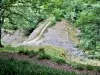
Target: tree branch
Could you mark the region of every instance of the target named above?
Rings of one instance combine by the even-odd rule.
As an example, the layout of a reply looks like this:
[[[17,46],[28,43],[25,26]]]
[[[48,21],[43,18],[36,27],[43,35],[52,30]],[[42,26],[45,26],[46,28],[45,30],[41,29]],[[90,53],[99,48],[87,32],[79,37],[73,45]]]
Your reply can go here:
[[[22,16],[24,15],[10,10],[9,10],[11,14],[16,14],[14,15],[19,16],[23,18],[31,23],[33,23],[33,21],[32,20],[27,18],[24,16]],[[10,18],[11,21],[11,18],[9,16],[9,15],[4,17],[9,18]],[[12,21],[13,21],[14,20],[12,20]]]

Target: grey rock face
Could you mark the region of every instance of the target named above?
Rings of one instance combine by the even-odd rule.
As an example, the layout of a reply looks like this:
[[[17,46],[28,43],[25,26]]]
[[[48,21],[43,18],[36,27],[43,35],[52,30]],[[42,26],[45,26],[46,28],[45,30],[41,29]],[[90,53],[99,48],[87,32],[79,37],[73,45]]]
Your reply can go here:
[[[23,31],[21,30],[17,30],[12,34],[8,33],[4,33],[2,30],[2,39],[3,43],[9,45],[10,44],[11,45],[18,44],[24,41],[27,37],[25,37]]]
[[[58,46],[63,48],[68,52],[74,56],[85,58],[86,58],[86,54],[74,46],[72,42],[70,42],[72,41],[68,39],[68,33],[66,31],[66,22],[64,21],[62,21],[57,24],[52,28],[52,27],[48,29],[48,33],[47,31],[44,35],[43,33],[44,39],[43,37],[40,41],[39,39],[38,45],[51,45]],[[61,26],[62,25],[64,26]]]

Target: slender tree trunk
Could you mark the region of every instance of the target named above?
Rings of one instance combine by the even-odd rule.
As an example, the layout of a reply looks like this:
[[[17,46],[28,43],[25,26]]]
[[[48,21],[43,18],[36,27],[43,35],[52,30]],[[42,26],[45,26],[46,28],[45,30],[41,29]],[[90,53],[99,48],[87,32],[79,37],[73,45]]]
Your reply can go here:
[[[4,16],[3,18],[4,9],[3,11],[1,7],[0,12],[0,47],[4,47],[3,46],[1,42],[2,37],[1,39],[2,31],[1,33],[3,22],[4,24]]]
[[[1,39],[2,32],[1,29],[2,31],[2,26],[4,22],[4,16],[3,18],[4,11],[3,6],[1,2],[2,0],[0,2],[0,47],[4,47],[3,46],[1,42],[2,37]]]
[[[2,35],[1,31],[2,23],[3,25],[1,18],[0,19],[0,47],[4,47],[3,46],[1,42],[1,33]]]

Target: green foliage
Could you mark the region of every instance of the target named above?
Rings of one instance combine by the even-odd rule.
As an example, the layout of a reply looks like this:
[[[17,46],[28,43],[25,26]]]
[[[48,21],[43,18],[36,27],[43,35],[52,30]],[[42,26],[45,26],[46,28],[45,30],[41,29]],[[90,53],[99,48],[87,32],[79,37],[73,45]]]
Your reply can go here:
[[[89,3],[94,3],[100,0],[83,0],[84,2]]]
[[[13,51],[18,51],[13,47],[12,47],[9,45],[5,46],[3,47],[5,48],[0,48],[0,51],[8,51],[12,52]]]
[[[7,50],[11,52],[11,51],[15,52],[15,51],[22,55],[25,55],[29,57],[30,58],[31,58],[38,55],[39,56],[40,54],[40,59],[49,59],[59,64],[66,64],[66,63],[73,67],[74,69],[83,70],[89,70],[93,71],[100,72],[100,66],[93,66],[88,64],[84,64],[73,62],[70,60],[63,59],[62,57],[59,57],[56,55],[60,53],[62,54],[59,56],[63,55],[65,58],[66,55],[65,54],[61,52],[63,50],[59,49],[61,51],[59,51],[55,49],[54,49],[51,47],[47,47],[48,48],[46,49],[46,46],[44,49],[44,47],[40,47],[39,49],[39,51],[36,47],[37,51],[35,51],[35,48],[28,49],[27,47],[21,47],[23,46],[14,48],[12,47],[6,46],[6,48],[0,48],[0,50],[4,50],[2,51],[6,50],[7,52]],[[2,61],[0,58],[0,69],[1,67],[1,61]],[[11,58],[10,61],[14,61],[15,60]],[[49,52],[47,49],[51,49],[50,50]],[[48,51],[50,54],[47,54]],[[14,66],[13,64],[14,68],[16,65]],[[10,63],[12,62],[7,62]],[[54,52],[54,56],[53,54]],[[1,72],[1,68],[0,70]]]
[[[84,10],[84,11],[80,13],[80,15],[79,19],[76,20],[76,24],[75,25],[80,28],[81,32],[80,39],[81,37],[81,41],[80,44],[81,48],[83,48],[85,50],[92,50],[96,52],[97,54],[97,52],[100,53],[99,45],[100,41],[100,17],[99,19],[100,15],[97,11],[100,11],[100,8],[94,8],[92,9]]]
[[[88,53],[89,54],[89,58],[94,59],[99,59],[100,61],[100,51],[97,51],[93,50]]]
[[[91,65],[87,65],[86,68],[86,69],[90,70],[94,70],[95,68],[92,66]]]
[[[52,68],[47,67],[39,65],[35,63],[32,63],[32,64],[28,62],[24,61],[19,61],[7,59],[0,59],[0,75],[51,75],[49,74],[54,75],[78,75],[76,73],[72,72],[73,73],[61,71],[60,70],[56,70]]]
[[[65,54],[63,49],[62,48],[58,48],[50,46],[41,47],[37,46],[39,47],[32,47],[34,48],[22,46],[17,47],[5,46],[4,48],[0,48],[0,51],[15,52],[19,53],[17,54],[25,55],[31,58],[37,55],[38,57],[39,55],[39,59],[47,59],[51,60],[55,62],[57,61],[57,63],[63,62],[62,63],[64,62],[65,64],[66,60],[66,54]]]
[[[59,64],[65,64],[67,62],[63,59],[56,59],[53,61]]]
[[[63,10],[59,9],[60,8],[55,8],[52,14],[54,15],[57,21],[61,20],[62,16]]]
[[[48,55],[43,53],[39,53],[39,59],[50,59],[52,58]]]
[[[28,51],[30,50],[20,50],[19,49],[18,54],[22,54],[27,55],[31,58],[37,55],[38,53],[32,50]]]
[[[86,64],[82,64],[74,62],[69,62],[71,63],[67,63],[75,69],[82,70],[87,70],[91,71],[100,72],[100,66],[94,66]]]
[[[29,1],[25,0],[22,1],[18,0],[6,0],[8,1],[2,0],[2,6],[5,5],[8,7],[6,8],[1,8],[5,10],[2,16],[3,18],[5,15],[5,19],[3,27],[6,29],[13,29],[15,30],[20,28],[21,30],[21,28],[29,30],[29,29],[36,28],[38,23],[41,21],[42,21],[48,17],[46,16],[49,16],[50,14],[57,15],[55,16],[60,17],[62,13],[61,13],[60,9],[58,9],[62,3],[64,1],[60,0],[56,0],[58,1],[52,0],[53,1],[49,0],[48,1],[46,0],[47,1],[35,0],[37,1],[33,0],[27,0]],[[60,19],[59,17],[58,21]]]
[[[86,69],[84,65],[82,64],[72,64],[72,67],[75,69],[83,70]]]
[[[8,14],[11,16],[7,17],[10,19],[6,19],[5,17],[5,22],[3,26],[5,29],[15,29],[13,30],[20,29],[25,29],[29,30],[33,28],[37,28],[36,27],[38,23],[38,22],[43,21],[41,20],[46,18],[42,16],[41,15],[45,14],[46,17],[45,11],[44,13],[42,10],[42,13],[37,11],[33,10],[32,9],[27,7],[28,8],[23,7],[23,8],[18,7],[20,8],[11,8],[10,11],[12,11]],[[25,10],[26,9],[28,10]]]
[[[40,48],[38,52],[39,54],[39,59],[51,59],[49,55],[46,54],[44,48]]]
[[[3,15],[1,16],[0,17],[4,17],[4,23],[3,27],[6,29],[14,29],[12,30],[20,29],[24,29],[29,30],[33,28],[36,28],[38,23],[41,21],[44,21],[42,20],[46,19],[47,15],[45,10],[44,12],[44,8],[42,8],[42,6],[43,4],[48,2],[49,1],[45,1],[37,0],[38,1],[32,0],[22,0],[24,1],[18,0],[6,0],[8,1],[2,0],[1,4],[0,5],[3,7],[5,4],[5,7],[1,9],[6,11],[3,12]]]
[[[80,41],[80,45],[79,43],[80,48],[86,51],[88,50],[91,54],[90,56],[94,58],[95,58],[99,59],[100,53],[100,12],[99,14],[100,10],[100,9],[98,2],[100,2],[100,1],[96,0],[76,0],[70,1],[68,0],[68,4],[65,0],[65,2],[63,6],[66,6],[66,8],[64,8],[64,17],[74,23],[72,24],[74,25],[81,30],[81,34],[79,35]],[[98,5],[96,5],[97,3]]]

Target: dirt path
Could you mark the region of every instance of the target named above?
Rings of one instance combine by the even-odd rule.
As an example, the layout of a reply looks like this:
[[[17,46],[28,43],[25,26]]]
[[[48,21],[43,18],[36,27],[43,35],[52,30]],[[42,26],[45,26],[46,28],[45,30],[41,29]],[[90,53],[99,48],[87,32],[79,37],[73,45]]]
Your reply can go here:
[[[51,61],[52,60],[40,60],[39,61],[38,56],[33,57],[31,58],[25,55],[20,55],[16,53],[0,52],[0,58],[4,58],[6,59],[10,58],[8,59],[22,60],[28,61],[32,63],[37,63],[41,65],[48,66],[53,68],[62,70],[67,71],[74,72],[82,74],[83,73],[88,73],[90,75],[96,75],[94,74],[99,75],[100,75],[100,73],[95,74],[97,73],[94,71],[80,70],[76,70],[74,69],[70,66],[66,64],[60,64],[60,65],[56,63]]]

